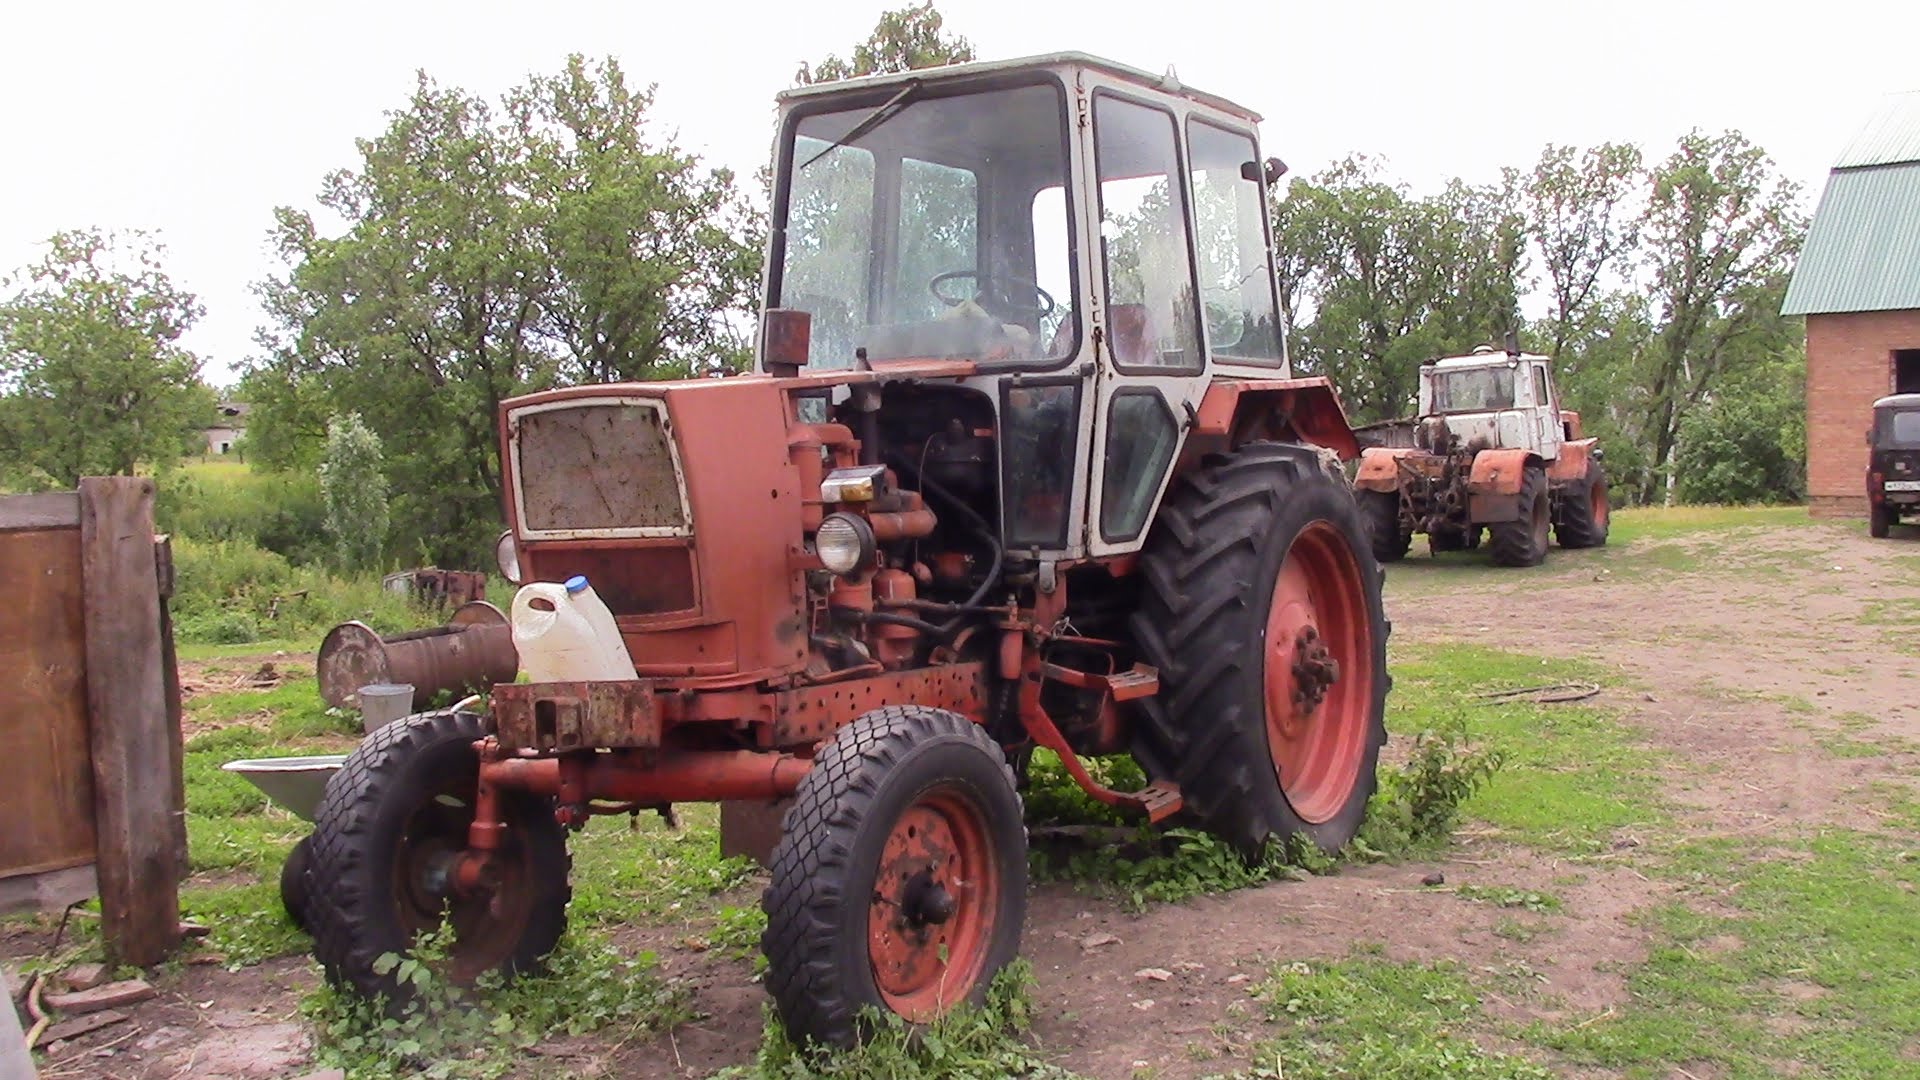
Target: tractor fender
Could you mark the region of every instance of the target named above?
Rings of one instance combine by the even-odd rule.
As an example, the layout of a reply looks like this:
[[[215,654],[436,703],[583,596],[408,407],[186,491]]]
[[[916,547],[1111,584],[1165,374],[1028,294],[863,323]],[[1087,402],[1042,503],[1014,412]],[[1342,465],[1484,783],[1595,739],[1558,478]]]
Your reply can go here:
[[[1569,442],[1581,440],[1583,436],[1582,424],[1578,411],[1562,409],[1560,414],[1565,440]]]
[[[1257,439],[1293,439],[1332,449],[1345,462],[1360,456],[1360,447],[1329,378],[1319,376],[1287,379],[1217,379],[1207,388],[1193,420],[1193,435],[1225,439],[1229,449]]]
[[[1357,489],[1384,492],[1396,491],[1399,487],[1399,461],[1414,451],[1404,448],[1370,447],[1361,452],[1359,465],[1354,484]]]
[[[1539,460],[1536,456],[1522,448],[1487,449],[1475,455],[1469,475],[1468,490],[1469,495],[1518,495],[1521,489],[1525,469],[1529,462]]]
[[[1557,487],[1570,483],[1583,481],[1590,475],[1597,439],[1587,438],[1561,444],[1559,455],[1548,467],[1547,473],[1550,484]]]

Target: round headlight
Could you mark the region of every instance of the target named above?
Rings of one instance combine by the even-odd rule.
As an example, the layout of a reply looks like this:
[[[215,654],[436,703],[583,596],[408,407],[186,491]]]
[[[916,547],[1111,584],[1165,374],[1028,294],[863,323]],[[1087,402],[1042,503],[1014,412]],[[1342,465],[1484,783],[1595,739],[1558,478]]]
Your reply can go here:
[[[835,574],[847,574],[867,565],[871,560],[875,551],[875,540],[871,527],[865,519],[856,515],[842,512],[828,515],[817,529],[815,539],[816,551],[825,567]]]
[[[513,532],[509,530],[501,535],[496,544],[496,560],[501,574],[511,583],[517,586],[523,583],[517,545]]]

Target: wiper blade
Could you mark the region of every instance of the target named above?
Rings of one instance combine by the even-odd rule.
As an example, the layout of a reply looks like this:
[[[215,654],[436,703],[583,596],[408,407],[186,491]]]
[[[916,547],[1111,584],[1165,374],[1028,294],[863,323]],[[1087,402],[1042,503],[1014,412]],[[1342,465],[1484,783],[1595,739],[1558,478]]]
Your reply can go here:
[[[802,171],[835,150],[854,142],[870,133],[892,118],[919,93],[923,85],[917,80],[911,80],[895,95],[876,109],[839,139],[807,160],[799,167]]]

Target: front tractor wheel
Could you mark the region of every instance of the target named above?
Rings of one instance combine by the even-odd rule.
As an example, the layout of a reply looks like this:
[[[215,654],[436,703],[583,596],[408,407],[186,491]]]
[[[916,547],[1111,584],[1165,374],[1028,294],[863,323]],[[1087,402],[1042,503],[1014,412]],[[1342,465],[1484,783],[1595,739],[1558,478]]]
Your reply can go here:
[[[1487,526],[1492,560],[1497,566],[1526,567],[1538,565],[1543,562],[1548,549],[1551,511],[1549,488],[1544,469],[1535,463],[1525,467],[1518,497],[1517,517],[1513,520],[1492,523]]]
[[[1398,492],[1382,492],[1366,490],[1354,493],[1361,510],[1366,535],[1375,559],[1379,562],[1397,561],[1405,556],[1411,547],[1412,532],[1402,527],[1400,516],[1400,498]]]
[[[768,923],[761,942],[769,964],[765,982],[783,1022],[793,1037],[834,1046],[851,1046],[864,1032],[860,1013],[869,1008],[888,1011],[916,1024],[934,1020],[958,1004],[981,1004],[992,978],[1018,954],[1026,901],[1026,839],[1021,804],[1006,757],[982,728],[956,713],[908,705],[872,711],[840,730],[822,750],[800,785],[772,859],[771,879],[762,900]]]
[[[1144,701],[1133,749],[1150,775],[1175,779],[1190,815],[1252,857],[1271,839],[1305,838],[1332,853],[1355,837],[1376,784],[1375,767],[1385,737],[1386,635],[1379,572],[1352,493],[1322,468],[1312,450],[1291,444],[1253,443],[1199,471],[1171,493],[1148,540],[1142,564],[1143,598],[1131,629],[1145,661],[1160,670],[1160,694]]]
[[[479,762],[474,743],[485,735],[483,718],[470,712],[438,712],[407,717],[368,735],[329,783],[310,842],[307,911],[317,957],[330,981],[371,998],[384,995],[392,1006],[405,1001],[411,990],[380,957],[408,953],[418,935],[451,923],[454,932],[443,977],[467,985],[489,971],[511,976],[533,970],[562,936],[570,897],[568,852],[550,800],[514,790],[499,793],[504,831],[480,884],[463,890],[454,883],[473,819]]]

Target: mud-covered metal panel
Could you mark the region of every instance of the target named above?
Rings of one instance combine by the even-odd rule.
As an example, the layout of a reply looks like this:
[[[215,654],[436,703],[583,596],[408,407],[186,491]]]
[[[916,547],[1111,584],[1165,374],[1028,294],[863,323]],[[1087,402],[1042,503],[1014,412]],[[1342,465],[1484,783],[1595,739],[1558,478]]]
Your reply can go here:
[[[520,527],[529,536],[683,535],[690,529],[684,488],[663,403],[652,399],[582,399],[525,409],[510,417]]]
[[[510,752],[526,749],[546,753],[603,747],[657,747],[660,743],[660,727],[655,698],[657,686],[649,680],[500,684],[492,688],[490,714],[500,746]]]

